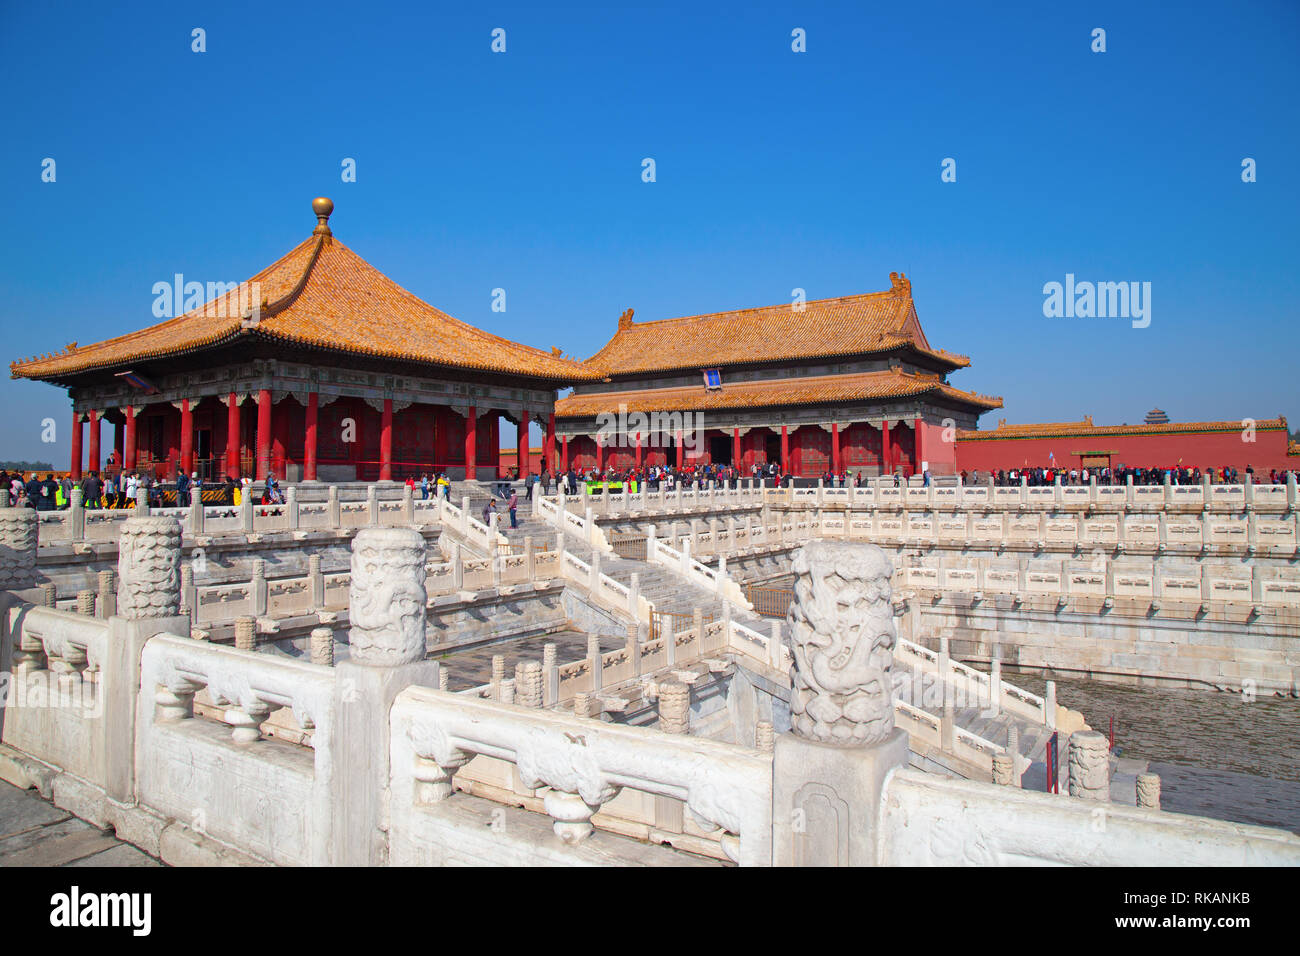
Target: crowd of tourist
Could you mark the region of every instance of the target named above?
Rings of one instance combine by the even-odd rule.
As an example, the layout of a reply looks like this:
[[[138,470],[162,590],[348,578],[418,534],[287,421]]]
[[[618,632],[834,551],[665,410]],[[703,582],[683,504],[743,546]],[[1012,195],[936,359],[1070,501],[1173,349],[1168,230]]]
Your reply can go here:
[[[1036,468],[1001,470],[992,473],[995,485],[1004,486],[1020,485],[1022,477],[1029,486],[1053,485],[1058,478],[1063,485],[1089,485],[1094,478],[1100,485],[1126,485],[1131,477],[1134,485],[1162,485],[1167,481],[1176,485],[1200,485],[1207,476],[1211,484],[1240,484],[1248,480],[1255,484],[1283,484],[1290,472],[1270,469],[1266,480],[1248,464],[1243,472],[1233,467],[1208,468],[1203,472],[1199,467],[1189,468],[1178,466],[1170,468],[1133,468],[1127,467],[1087,469],[1074,468],[1070,469]],[[963,484],[980,484],[980,473],[962,471]]]
[[[131,508],[142,488],[146,491],[150,506],[188,506],[196,497],[212,504],[237,506],[247,498],[257,505],[283,505],[285,495],[275,477],[255,484],[252,479],[228,476],[216,483],[205,483],[196,471],[165,482],[150,474],[91,471],[75,484],[69,476],[0,471],[0,488],[8,490],[10,506],[30,506],[44,512],[70,507],[73,487],[79,487],[86,508]],[[582,484],[603,488],[627,484],[635,489],[735,487],[745,477],[776,487],[793,484],[793,476],[783,473],[776,463],[756,464],[745,471],[732,466],[703,463],[680,467],[653,465],[639,468],[569,469],[553,477],[547,469],[527,477],[524,492],[530,500],[538,487],[543,495],[550,495],[552,483],[567,494],[576,494]],[[1084,468],[1058,469],[1037,467],[989,472],[961,471],[962,485],[985,484],[990,477],[997,486],[1051,486],[1059,479],[1063,485],[1088,485],[1094,479],[1102,485],[1162,485],[1167,480],[1175,485],[1198,485],[1207,476],[1211,484],[1239,484],[1247,480],[1257,484],[1283,484],[1292,471],[1270,469],[1266,477],[1247,465],[1243,471],[1229,466],[1218,468]],[[450,500],[451,477],[440,471],[408,477],[405,483],[424,500],[437,496]],[[495,512],[497,498],[508,504],[514,526],[516,469],[495,481],[489,507]],[[864,472],[826,470],[820,477],[826,487],[865,486],[870,480]],[[933,483],[928,470],[921,475],[923,486]],[[907,480],[897,473],[891,477],[896,487]]]
[[[237,480],[230,476],[219,482],[208,484],[195,471],[188,475],[181,473],[173,481],[164,481],[152,475],[135,472],[89,472],[76,484],[67,474],[56,480],[53,473],[46,473],[44,478],[34,471],[25,477],[19,472],[0,471],[0,488],[8,489],[10,506],[30,506],[41,512],[70,508],[74,487],[81,491],[84,506],[89,509],[117,509],[133,507],[140,491],[145,490],[150,507],[175,506],[188,507],[193,500],[202,500],[215,505],[238,505],[246,498],[256,504],[284,504],[285,498],[278,481],[273,478],[256,486],[250,478]]]

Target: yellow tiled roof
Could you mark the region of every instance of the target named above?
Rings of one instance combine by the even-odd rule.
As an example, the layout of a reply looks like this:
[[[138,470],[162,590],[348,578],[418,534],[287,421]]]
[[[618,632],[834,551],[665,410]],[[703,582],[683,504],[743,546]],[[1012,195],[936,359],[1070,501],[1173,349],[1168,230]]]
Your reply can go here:
[[[698,411],[775,406],[792,406],[833,402],[907,398],[933,392],[987,409],[1001,407],[1002,399],[962,391],[931,377],[892,369],[876,372],[724,384],[721,389],[706,390],[702,381],[699,386],[576,394],[560,399],[555,408],[556,418],[586,418],[603,412],[618,413],[624,405],[627,412]]]
[[[580,363],[482,331],[426,303],[371,266],[332,235],[314,235],[248,281],[258,284],[263,310],[255,327],[241,317],[238,289],[184,315],[141,330],[90,345],[72,346],[60,353],[11,363],[11,378],[56,379],[91,370],[124,367],[147,360],[178,355],[233,341],[242,335],[346,353],[441,366],[509,373],[564,382],[588,381],[602,377]]]
[[[969,365],[969,358],[930,347],[917,319],[907,276],[892,272],[890,290],[845,297],[807,301],[801,312],[786,304],[638,323],[633,322],[630,309],[621,319],[615,336],[584,364],[609,375],[728,366],[778,360],[839,357],[880,353],[906,345],[955,369]]]
[[[1081,421],[1075,422],[1024,424],[1007,425],[1003,420],[997,428],[988,430],[958,430],[957,439],[964,441],[1029,438],[1089,437],[1244,431],[1243,421],[1185,422],[1105,426],[1094,426],[1090,416]],[[1254,420],[1254,429],[1268,431],[1286,428],[1286,419],[1279,418],[1267,420]]]

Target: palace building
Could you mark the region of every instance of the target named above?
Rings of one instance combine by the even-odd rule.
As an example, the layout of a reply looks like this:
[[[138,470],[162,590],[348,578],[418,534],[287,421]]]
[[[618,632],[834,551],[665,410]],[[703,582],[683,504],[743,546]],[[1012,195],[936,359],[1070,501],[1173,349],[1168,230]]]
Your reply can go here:
[[[931,346],[919,321],[907,276],[893,272],[883,292],[637,323],[627,309],[607,345],[584,363],[489,334],[430,306],[379,272],[331,234],[332,201],[320,197],[312,203],[317,223],[312,235],[251,279],[181,315],[115,338],[11,364],[11,375],[66,387],[73,405],[71,476],[105,469],[149,472],[166,481],[182,471],[218,481],[225,476],[313,481],[392,480],[439,470],[455,478],[494,478],[522,460],[522,477],[535,470],[734,465],[746,476],[754,466],[778,462],[783,474],[814,478],[831,471],[861,475],[980,472],[1027,467],[1254,467],[1258,473],[1298,467],[1285,419],[1178,423],[1156,408],[1141,425],[1096,426],[1090,421],[978,428],[979,417],[1003,401],[957,388],[947,380],[970,359]],[[502,455],[499,424],[503,418],[517,426],[519,450]],[[528,452],[531,422],[543,426],[542,455]],[[104,420],[113,424],[113,448],[104,456],[99,439]],[[557,402],[557,390],[572,386],[574,392]]]
[[[969,359],[931,346],[919,322],[907,277],[893,272],[889,290],[867,294],[647,322],[634,322],[631,309],[622,315],[613,339],[584,364],[599,380],[576,382],[573,393],[556,403],[556,416],[561,468],[620,468],[657,465],[735,465],[746,475],[754,466],[778,461],[784,474],[817,477],[829,470],[875,475],[929,471],[952,475],[957,469],[955,437],[958,429],[975,429],[980,414],[1003,405],[1000,399],[963,391],[948,383],[949,374],[969,365]]]
[[[333,236],[328,222],[334,204],[320,197],[312,203],[318,222],[311,236],[240,287],[184,315],[113,339],[11,364],[11,377],[44,381],[67,388],[73,404],[71,474],[101,470],[100,420],[114,423],[113,465],[166,477],[197,471],[207,480],[226,476],[331,481],[396,479],[437,469],[459,478],[497,475],[500,418],[514,422],[525,450],[530,420],[544,423],[547,449],[554,448],[554,405],[557,388],[602,377],[581,363],[486,333],[427,304],[378,271]],[[88,455],[83,463],[82,423],[89,423]]]

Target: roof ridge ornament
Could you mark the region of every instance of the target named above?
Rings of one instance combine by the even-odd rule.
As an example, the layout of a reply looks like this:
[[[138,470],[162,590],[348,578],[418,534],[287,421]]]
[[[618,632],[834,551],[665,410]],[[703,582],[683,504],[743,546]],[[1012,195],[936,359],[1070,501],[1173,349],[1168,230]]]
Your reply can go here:
[[[911,291],[911,284],[903,272],[890,272],[892,292],[899,293],[910,297]]]
[[[634,309],[629,308],[619,317],[618,327],[619,331],[631,328],[633,324]]]
[[[312,208],[319,222],[313,231],[313,235],[331,236],[332,232],[328,224],[328,220],[334,209],[334,204],[328,197],[317,197],[312,202]]]

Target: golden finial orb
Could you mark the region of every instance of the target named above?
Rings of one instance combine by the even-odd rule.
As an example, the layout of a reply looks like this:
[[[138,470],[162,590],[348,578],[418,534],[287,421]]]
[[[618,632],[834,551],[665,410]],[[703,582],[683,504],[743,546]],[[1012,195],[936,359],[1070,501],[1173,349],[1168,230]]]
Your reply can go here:
[[[314,235],[333,235],[328,224],[328,220],[334,209],[334,203],[327,197],[317,197],[312,202],[312,208],[319,221],[313,232]]]

